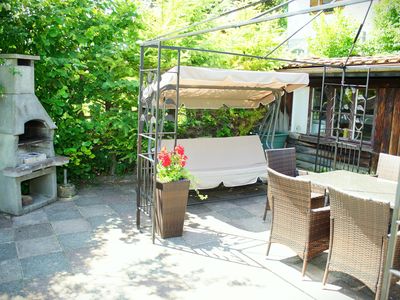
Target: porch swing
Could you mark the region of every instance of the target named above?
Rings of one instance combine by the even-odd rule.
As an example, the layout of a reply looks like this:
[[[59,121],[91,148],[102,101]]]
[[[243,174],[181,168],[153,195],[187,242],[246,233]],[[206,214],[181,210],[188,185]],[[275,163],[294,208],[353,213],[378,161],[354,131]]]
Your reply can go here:
[[[218,109],[222,107],[252,109],[256,108],[262,105],[270,105],[269,121],[265,123],[263,134],[267,134],[273,138],[279,113],[280,102],[283,94],[308,85],[308,74],[300,73],[266,72],[203,68],[198,67],[178,66],[161,75],[159,104],[162,109],[161,116],[166,116],[166,110],[177,110],[182,105],[187,109]],[[252,184],[259,179],[266,181],[266,160],[260,138],[256,135],[218,138],[202,137],[177,140],[177,133],[170,135],[171,139],[165,139],[169,136],[162,134],[164,127],[165,118],[161,118],[159,125],[159,133],[163,136],[157,146],[157,153],[163,145],[170,151],[177,143],[184,146],[189,159],[186,166],[197,181],[196,185],[198,189],[207,189],[214,188],[222,184],[227,187],[231,187]],[[143,91],[143,99],[154,104],[157,100],[155,93],[157,86],[157,82],[153,82]],[[178,122],[176,118],[169,119]],[[173,126],[177,128],[177,122]],[[278,103],[271,106],[274,102]]]

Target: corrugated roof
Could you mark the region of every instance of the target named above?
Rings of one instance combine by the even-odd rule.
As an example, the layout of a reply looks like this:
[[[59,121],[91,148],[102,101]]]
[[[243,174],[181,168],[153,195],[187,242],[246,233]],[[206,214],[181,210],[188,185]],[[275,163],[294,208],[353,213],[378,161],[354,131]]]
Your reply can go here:
[[[350,57],[347,66],[372,65],[400,65],[400,54],[396,55],[376,56],[356,56]],[[318,64],[324,64],[328,66],[343,66],[347,58],[346,57],[336,58],[317,58],[305,58],[301,60],[305,61]],[[301,62],[297,63],[296,62],[292,62],[282,67],[284,69],[302,68],[313,67],[317,67],[310,64]]]

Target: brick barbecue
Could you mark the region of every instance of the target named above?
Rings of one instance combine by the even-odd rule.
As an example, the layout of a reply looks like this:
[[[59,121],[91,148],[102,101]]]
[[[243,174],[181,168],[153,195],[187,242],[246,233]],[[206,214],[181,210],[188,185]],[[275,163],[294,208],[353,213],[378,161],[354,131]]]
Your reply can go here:
[[[34,62],[40,59],[36,56],[12,54],[1,54],[0,59],[0,86],[4,89],[0,97],[0,211],[16,215],[20,215],[41,207],[57,199],[56,167],[68,163],[68,158],[55,156],[53,141],[55,125],[36,96],[34,89]]]

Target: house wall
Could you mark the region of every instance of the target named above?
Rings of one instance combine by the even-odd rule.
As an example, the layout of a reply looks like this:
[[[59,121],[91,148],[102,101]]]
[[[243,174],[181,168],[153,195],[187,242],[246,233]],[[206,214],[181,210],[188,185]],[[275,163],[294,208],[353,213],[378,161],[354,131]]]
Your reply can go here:
[[[313,22],[304,28],[288,41],[288,46],[290,51],[300,55],[309,56],[307,39],[314,36],[315,32],[313,28],[313,24],[318,22],[319,18],[316,18]],[[355,24],[359,25],[362,22],[370,2],[356,4],[343,7],[345,16],[351,19]],[[314,14],[304,14],[291,17],[288,18],[288,22],[287,35],[289,36],[297,30],[314,16]],[[369,38],[373,29],[374,7],[377,1],[374,1],[371,9],[364,24],[362,32],[360,36],[360,40]],[[310,8],[310,0],[296,0],[288,4],[288,11],[293,12],[305,9]],[[331,14],[327,13],[325,19],[329,22]]]
[[[363,144],[362,166],[374,172],[376,169],[377,162],[380,152],[396,155],[400,155],[400,80],[396,77],[382,77],[376,78],[372,73],[369,84],[369,88],[377,90],[377,97],[375,103],[375,114],[373,134],[371,142]],[[310,88],[308,88],[308,94],[305,90],[293,95],[293,102],[291,120],[291,136],[288,141],[288,146],[296,146],[299,167],[312,170],[315,159],[317,140],[316,136],[309,135],[296,124],[307,124],[308,120],[309,106],[309,95],[312,87],[321,87],[321,77],[312,77],[310,80]],[[365,84],[366,78],[357,77],[353,78],[346,78],[346,83],[359,84]],[[340,78],[330,78],[329,82],[335,82],[339,83]]]
[[[291,126],[290,131],[298,133],[307,134],[308,115],[309,99],[310,88],[306,87],[293,91],[293,106],[291,120]]]

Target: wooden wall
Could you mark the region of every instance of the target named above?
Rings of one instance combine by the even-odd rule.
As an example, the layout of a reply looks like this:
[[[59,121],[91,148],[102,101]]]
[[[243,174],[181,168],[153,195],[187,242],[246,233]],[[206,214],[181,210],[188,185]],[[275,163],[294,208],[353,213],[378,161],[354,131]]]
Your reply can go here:
[[[377,153],[383,152],[395,155],[400,155],[400,147],[399,143],[400,131],[400,88],[378,88],[376,107],[375,129],[372,146],[373,151]]]

